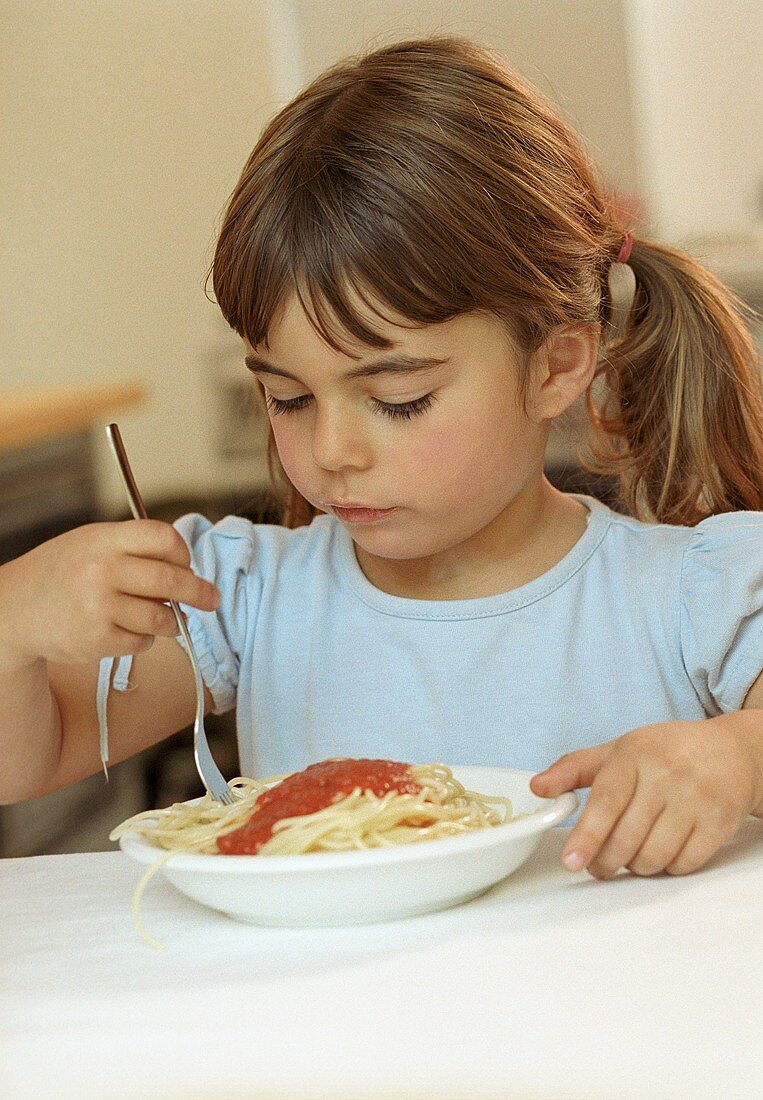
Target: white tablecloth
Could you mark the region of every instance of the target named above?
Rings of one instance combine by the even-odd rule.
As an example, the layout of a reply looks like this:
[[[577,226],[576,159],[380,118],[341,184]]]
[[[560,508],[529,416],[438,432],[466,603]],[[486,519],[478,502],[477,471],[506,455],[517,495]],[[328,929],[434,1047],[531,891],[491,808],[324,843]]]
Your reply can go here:
[[[487,895],[454,910],[394,923],[345,929],[281,930],[242,925],[189,901],[157,875],[143,902],[146,925],[168,946],[163,954],[152,951],[137,938],[130,916],[131,893],[140,870],[119,852],[7,860],[0,863],[0,1095],[4,1098],[149,1098],[329,1098],[336,1100],[511,1098],[724,1100],[763,1097],[763,822],[752,820],[704,871],[689,877],[645,879],[622,875],[606,884],[565,872],[557,862],[566,831],[552,831],[528,864]]]

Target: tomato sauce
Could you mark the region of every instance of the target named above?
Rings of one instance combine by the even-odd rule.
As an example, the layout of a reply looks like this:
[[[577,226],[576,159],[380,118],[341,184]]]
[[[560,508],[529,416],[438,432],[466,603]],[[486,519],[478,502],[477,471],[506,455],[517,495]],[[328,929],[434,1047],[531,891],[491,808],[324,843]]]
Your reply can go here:
[[[217,839],[217,847],[222,854],[256,854],[264,843],[272,836],[274,824],[281,819],[310,814],[319,811],[351,793],[356,788],[371,791],[379,797],[391,791],[414,794],[421,790],[421,785],[414,780],[409,765],[388,760],[343,758],[323,761],[294,774],[258,796],[252,817],[241,827]]]

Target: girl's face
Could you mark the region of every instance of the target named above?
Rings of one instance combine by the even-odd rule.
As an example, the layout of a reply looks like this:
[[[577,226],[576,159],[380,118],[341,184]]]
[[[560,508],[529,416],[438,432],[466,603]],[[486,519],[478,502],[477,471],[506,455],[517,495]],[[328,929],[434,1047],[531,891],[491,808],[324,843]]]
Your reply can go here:
[[[518,396],[519,353],[498,319],[475,313],[416,329],[373,323],[394,345],[389,351],[353,345],[359,359],[331,349],[317,334],[294,296],[269,334],[269,351],[246,344],[247,364],[264,387],[276,445],[285,472],[298,491],[318,509],[335,514],[347,527],[356,545],[359,558],[410,561],[475,550],[489,530],[492,543],[502,524],[512,524],[512,507],[524,494],[538,494],[548,423],[523,413]]]

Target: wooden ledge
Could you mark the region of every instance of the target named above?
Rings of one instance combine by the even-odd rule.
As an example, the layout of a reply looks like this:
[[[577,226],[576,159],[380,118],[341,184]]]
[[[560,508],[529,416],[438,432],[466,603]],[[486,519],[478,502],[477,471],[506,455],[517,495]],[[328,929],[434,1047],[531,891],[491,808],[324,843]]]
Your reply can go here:
[[[148,392],[143,383],[134,382],[74,386],[56,389],[0,391],[0,454],[20,449],[36,443],[90,428],[105,414],[142,404]]]

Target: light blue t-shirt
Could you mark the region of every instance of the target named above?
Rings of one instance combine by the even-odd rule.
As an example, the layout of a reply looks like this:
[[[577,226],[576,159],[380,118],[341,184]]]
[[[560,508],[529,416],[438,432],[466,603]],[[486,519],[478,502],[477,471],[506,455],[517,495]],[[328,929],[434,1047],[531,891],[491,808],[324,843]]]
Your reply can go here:
[[[175,524],[191,549],[193,570],[218,584],[223,598],[213,614],[185,608],[205,679],[219,713],[235,708],[242,775],[258,776],[300,769],[317,760],[338,756],[393,758],[413,763],[486,764],[540,771],[565,752],[607,741],[637,726],[663,721],[701,718],[739,709],[763,665],[763,512],[730,513],[710,518],[693,528],[643,523],[616,513],[590,496],[577,496],[589,510],[587,529],[572,550],[546,574],[508,593],[470,600],[430,601],[395,597],[374,587],[360,570],[349,534],[334,517],[323,515],[296,531],[230,516],[214,526],[200,515],[186,515]]]

